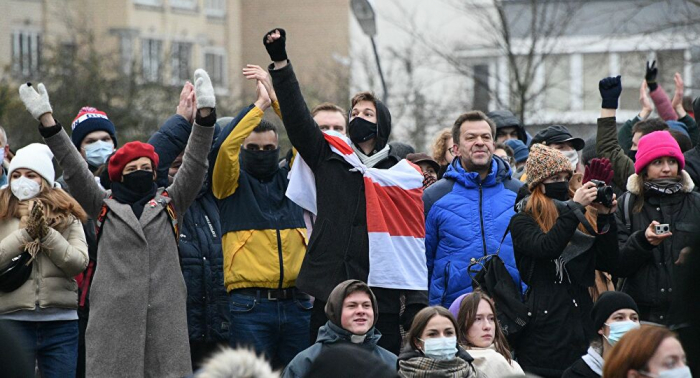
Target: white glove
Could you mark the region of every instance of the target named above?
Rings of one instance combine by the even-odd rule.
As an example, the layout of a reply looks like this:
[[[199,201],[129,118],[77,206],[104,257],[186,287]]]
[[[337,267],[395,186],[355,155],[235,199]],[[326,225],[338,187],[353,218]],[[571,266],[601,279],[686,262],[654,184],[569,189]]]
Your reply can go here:
[[[197,109],[208,108],[216,108],[216,102],[213,85],[212,84],[209,76],[205,70],[201,69],[197,69],[194,74],[195,76],[195,92],[197,107]]]
[[[39,120],[42,115],[48,113],[52,113],[52,109],[49,101],[49,97],[45,87],[41,82],[37,87],[38,91],[34,89],[31,83],[21,84],[19,91],[20,97],[26,108],[32,115],[35,119]]]

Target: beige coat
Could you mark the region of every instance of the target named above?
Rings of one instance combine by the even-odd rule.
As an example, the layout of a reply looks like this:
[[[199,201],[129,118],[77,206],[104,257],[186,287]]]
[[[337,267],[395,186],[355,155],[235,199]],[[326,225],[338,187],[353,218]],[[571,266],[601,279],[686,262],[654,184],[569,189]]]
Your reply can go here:
[[[75,219],[72,223],[61,232],[51,228],[48,235],[42,240],[43,250],[36,255],[30,276],[22,286],[10,293],[0,292],[0,314],[9,313],[20,310],[34,310],[37,305],[41,308],[54,308],[77,309],[78,305],[78,290],[76,281],[73,277],[84,270],[88,263],[88,255],[84,232],[79,220]],[[24,245],[31,240],[25,228],[19,228],[20,220],[15,218],[0,221],[0,268],[8,265],[11,259],[24,252]]]
[[[90,293],[90,314],[86,335],[87,377],[181,377],[191,373],[191,365],[186,313],[186,289],[179,263],[178,248],[165,207],[171,200],[180,220],[199,191],[207,170],[207,154],[211,145],[214,128],[194,125],[184,154],[183,163],[173,184],[167,188],[170,197],[162,197],[160,188],[154,199],[146,205],[139,220],[129,206],[108,198],[111,194],[97,184],[85,161],[79,154],[64,131],[50,137],[46,141],[64,170],[64,176],[74,196],[91,218],[96,220],[104,202],[109,209],[98,245],[98,261]]]

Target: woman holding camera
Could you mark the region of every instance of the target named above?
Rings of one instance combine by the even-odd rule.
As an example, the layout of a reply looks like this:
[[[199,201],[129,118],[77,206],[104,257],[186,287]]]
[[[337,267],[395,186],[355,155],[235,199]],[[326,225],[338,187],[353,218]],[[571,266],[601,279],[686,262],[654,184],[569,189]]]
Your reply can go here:
[[[615,268],[618,257],[617,233],[614,213],[618,205],[613,194],[610,208],[598,202],[598,193],[605,190],[592,181],[585,182],[570,199],[568,189],[572,171],[571,162],[559,151],[536,143],[531,149],[526,167],[527,183],[532,195],[520,202],[520,212],[513,217],[510,224],[516,261],[521,275],[529,288],[527,299],[531,314],[530,320],[515,348],[518,360],[523,370],[545,377],[561,377],[564,370],[585,353],[590,339],[595,333],[591,317],[593,303],[588,290],[595,282],[595,270],[611,271]]]
[[[668,131],[657,131],[646,135],[639,140],[634,173],[628,180],[627,191],[620,199],[621,206],[618,212],[619,241],[622,253],[618,275],[623,278],[620,290],[632,296],[639,308],[640,320],[668,325],[676,271],[683,260],[700,222],[700,194],[693,191],[694,183],[684,168],[685,160],[677,142]]]

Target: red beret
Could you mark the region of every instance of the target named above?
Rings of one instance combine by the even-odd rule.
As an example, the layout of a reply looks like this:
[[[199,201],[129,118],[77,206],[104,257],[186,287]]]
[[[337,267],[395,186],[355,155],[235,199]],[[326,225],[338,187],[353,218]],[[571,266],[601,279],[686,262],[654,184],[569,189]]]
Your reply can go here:
[[[158,168],[159,158],[152,145],[137,141],[133,141],[124,145],[116,151],[109,161],[108,169],[109,177],[112,182],[121,182],[122,172],[125,166],[130,162],[143,157],[147,157],[152,161],[154,171]]]

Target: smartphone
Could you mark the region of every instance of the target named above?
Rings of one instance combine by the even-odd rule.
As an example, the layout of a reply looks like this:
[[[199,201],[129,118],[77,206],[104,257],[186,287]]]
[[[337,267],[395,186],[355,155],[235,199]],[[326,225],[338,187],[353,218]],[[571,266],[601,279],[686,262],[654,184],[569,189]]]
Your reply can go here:
[[[666,234],[670,232],[670,228],[669,224],[660,224],[655,226],[655,232],[657,235],[661,235]]]

